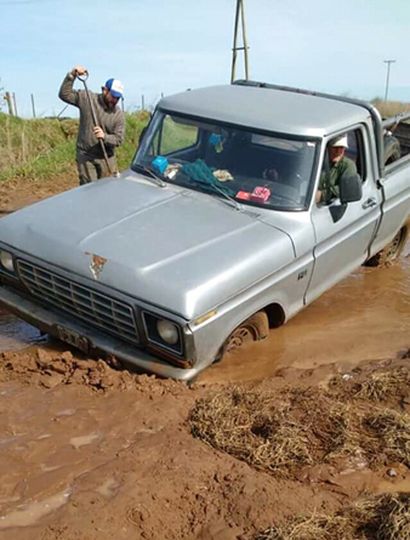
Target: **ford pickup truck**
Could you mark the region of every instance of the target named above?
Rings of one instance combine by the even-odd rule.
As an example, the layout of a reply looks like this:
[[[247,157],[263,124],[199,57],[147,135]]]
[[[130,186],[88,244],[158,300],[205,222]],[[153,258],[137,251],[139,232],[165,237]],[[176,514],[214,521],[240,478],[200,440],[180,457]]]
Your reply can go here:
[[[373,105],[359,100],[249,81],[188,91],[161,99],[141,140],[130,168],[118,178],[107,178],[64,192],[0,219],[0,304],[30,323],[89,354],[107,354],[157,375],[188,381],[227,352],[249,340],[265,339],[271,327],[278,327],[362,264],[377,265],[396,259],[407,240],[410,216],[410,179],[409,114],[383,120]],[[329,143],[339,136],[347,137],[346,157],[354,162],[356,173],[344,174],[337,180],[337,193],[323,202],[317,195],[322,174],[329,168]]]

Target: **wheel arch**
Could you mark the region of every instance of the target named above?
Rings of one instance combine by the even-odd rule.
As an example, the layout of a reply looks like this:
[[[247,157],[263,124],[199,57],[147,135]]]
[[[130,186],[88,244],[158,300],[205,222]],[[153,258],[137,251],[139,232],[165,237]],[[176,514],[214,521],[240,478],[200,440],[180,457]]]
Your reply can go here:
[[[276,328],[282,325],[286,320],[286,315],[284,309],[279,303],[276,302],[269,304],[262,309],[267,313],[269,324],[269,328]]]

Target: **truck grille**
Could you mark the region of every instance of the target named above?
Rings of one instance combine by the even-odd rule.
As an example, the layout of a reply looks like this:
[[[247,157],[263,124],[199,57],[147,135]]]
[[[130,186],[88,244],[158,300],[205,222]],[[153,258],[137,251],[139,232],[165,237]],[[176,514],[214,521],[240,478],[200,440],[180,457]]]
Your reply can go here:
[[[132,307],[118,300],[72,281],[26,261],[18,260],[17,267],[20,279],[33,295],[54,306],[112,334],[133,343],[139,343],[137,328]]]

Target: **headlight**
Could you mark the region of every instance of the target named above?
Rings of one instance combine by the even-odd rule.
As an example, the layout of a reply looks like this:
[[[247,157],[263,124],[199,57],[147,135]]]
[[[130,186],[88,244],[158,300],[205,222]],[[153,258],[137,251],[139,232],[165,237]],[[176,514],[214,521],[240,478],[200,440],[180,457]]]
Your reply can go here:
[[[178,356],[183,356],[184,349],[182,329],[178,323],[149,312],[143,311],[142,313],[143,321],[147,339],[150,345],[162,348]]]
[[[15,271],[14,267],[14,263],[12,255],[9,251],[0,250],[0,263],[3,268],[10,272],[14,272]]]
[[[157,320],[157,329],[158,333],[162,340],[166,342],[167,344],[174,345],[178,342],[179,336],[178,330],[176,326],[172,323],[166,320]]]

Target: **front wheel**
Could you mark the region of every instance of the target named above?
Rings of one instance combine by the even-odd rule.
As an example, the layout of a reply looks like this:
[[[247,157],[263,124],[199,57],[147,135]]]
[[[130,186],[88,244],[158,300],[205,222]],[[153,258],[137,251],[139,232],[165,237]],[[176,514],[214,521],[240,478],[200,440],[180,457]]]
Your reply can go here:
[[[269,324],[267,315],[265,311],[259,311],[245,321],[233,331],[226,341],[223,348],[224,353],[231,352],[241,347],[245,344],[252,341],[257,341],[267,338],[269,331]]]
[[[406,242],[407,236],[407,228],[402,228],[395,236],[391,242],[380,251],[370,258],[363,264],[366,266],[373,267],[377,267],[390,266],[399,256],[403,249]]]

